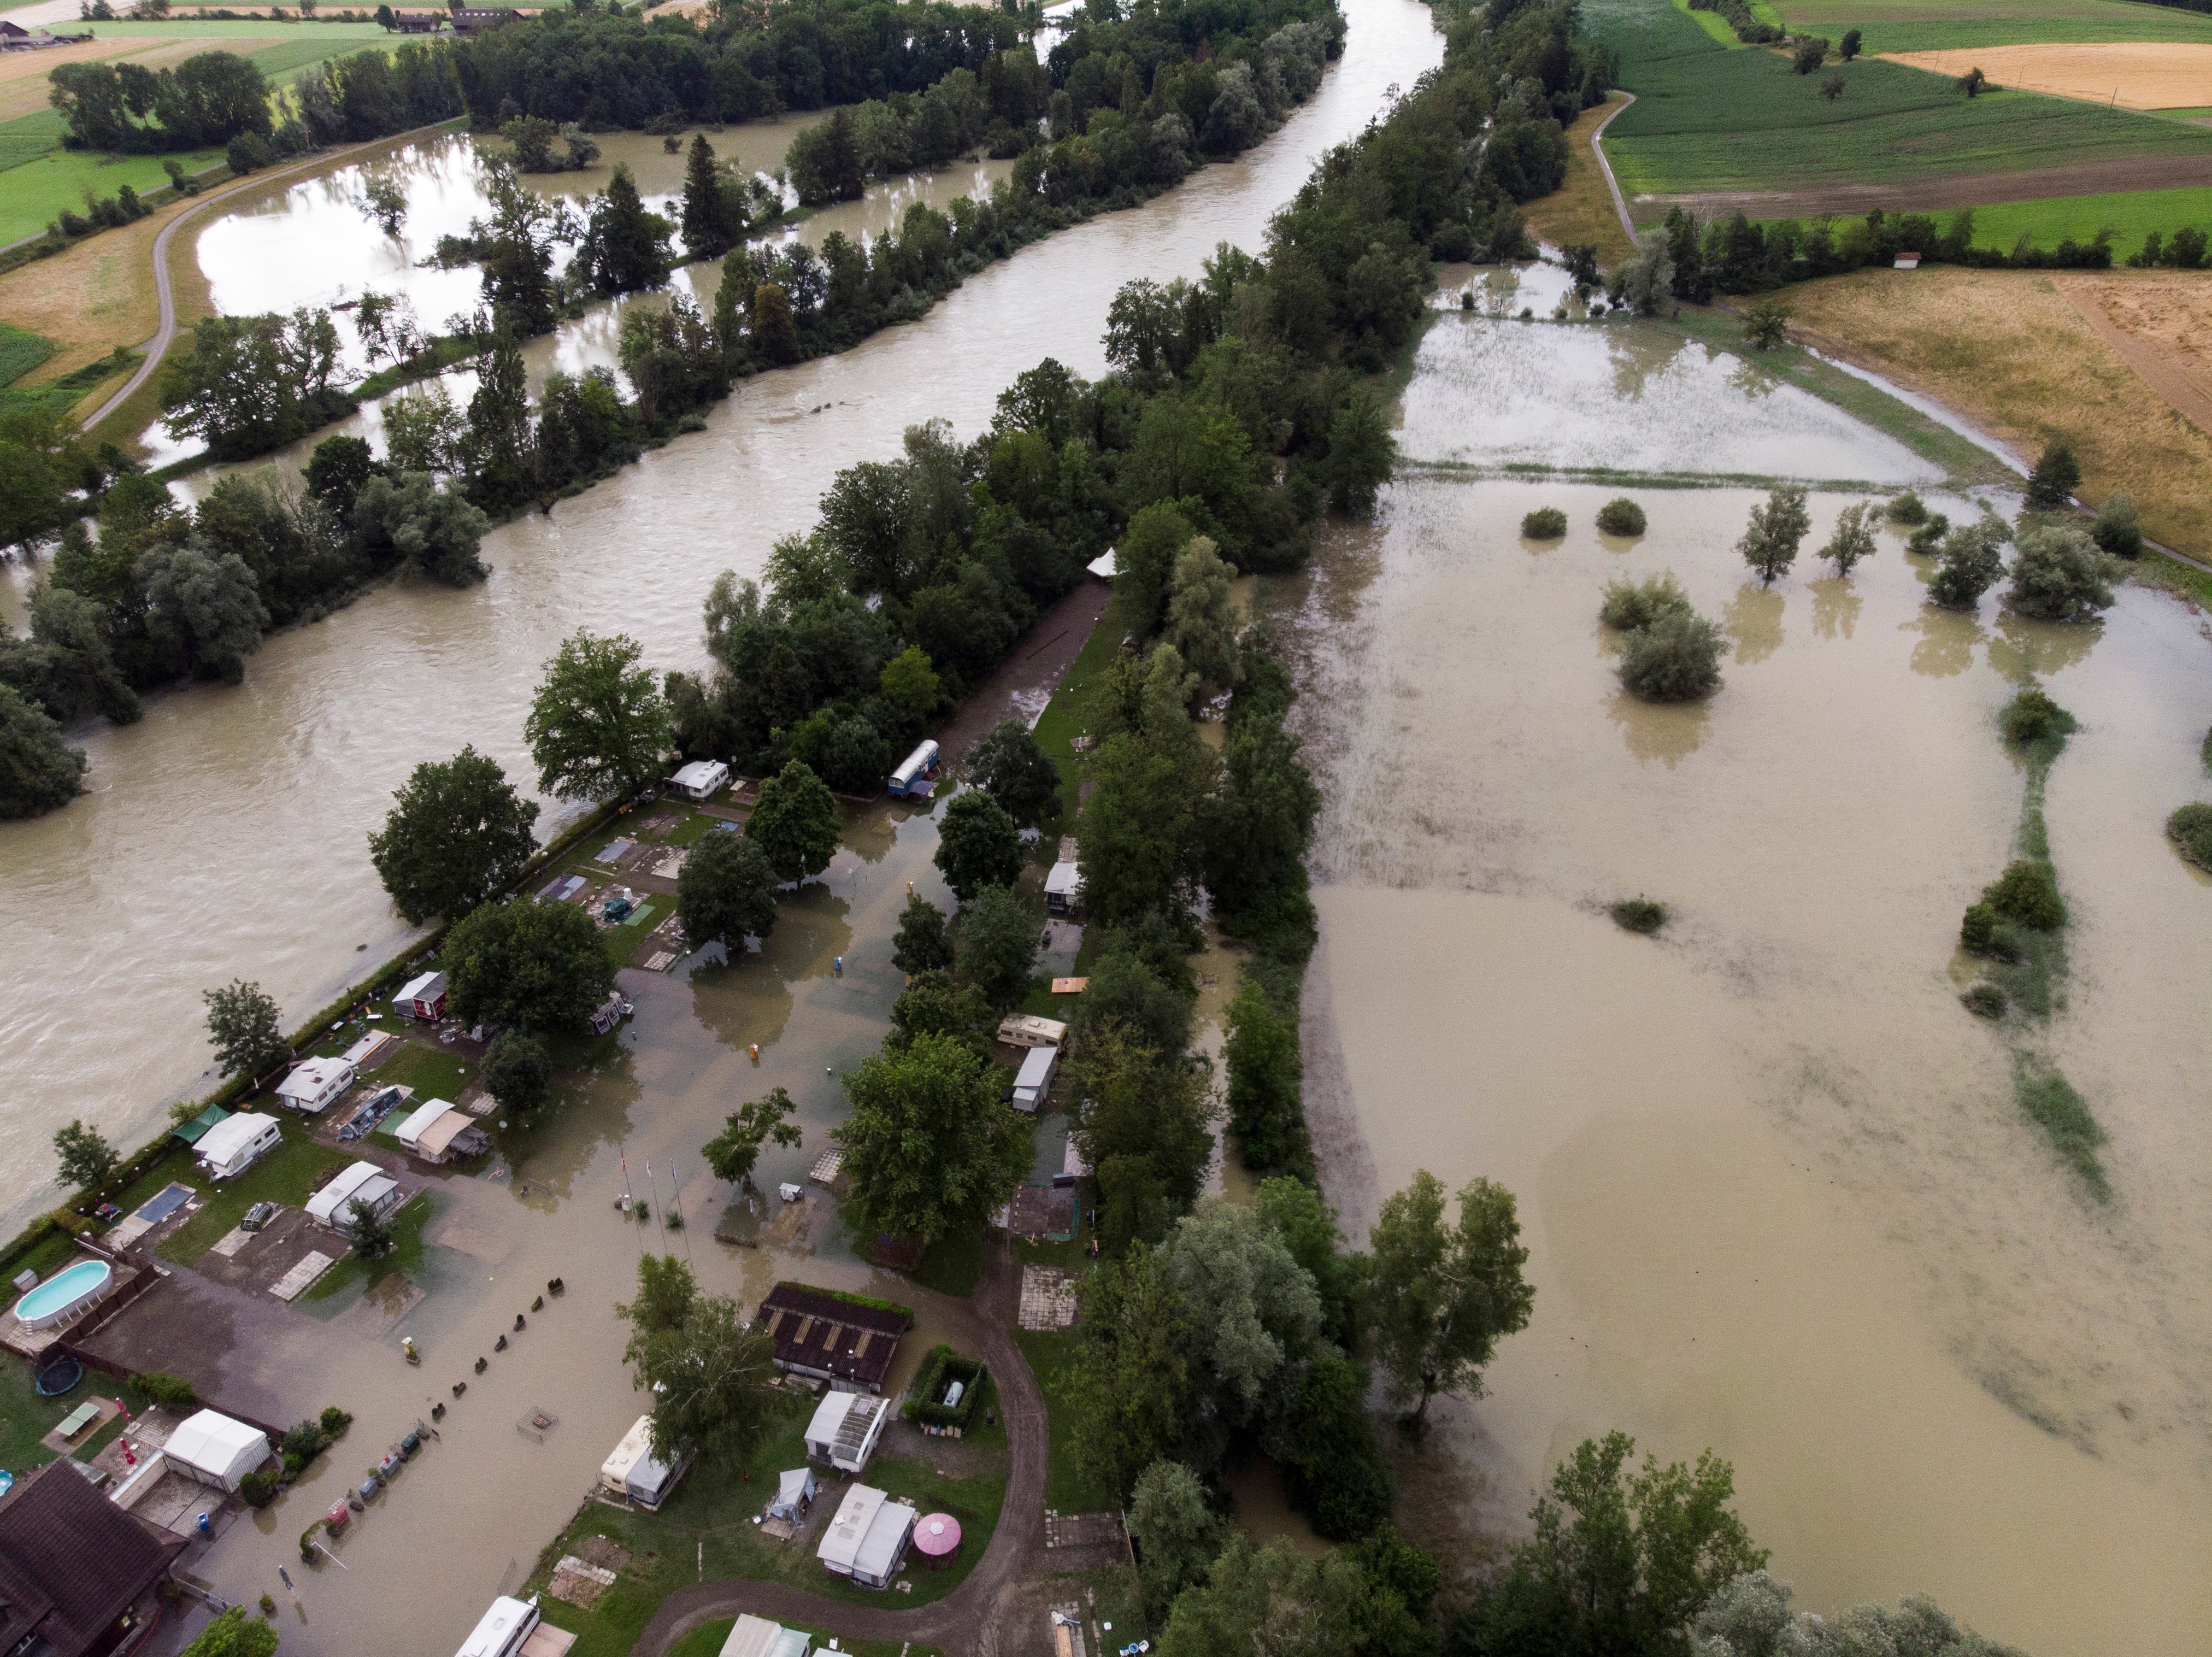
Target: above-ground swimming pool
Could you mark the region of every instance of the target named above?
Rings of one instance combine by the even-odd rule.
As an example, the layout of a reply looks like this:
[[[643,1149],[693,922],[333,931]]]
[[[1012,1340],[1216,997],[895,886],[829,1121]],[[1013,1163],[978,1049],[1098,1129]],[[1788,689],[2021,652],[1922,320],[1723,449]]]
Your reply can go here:
[[[81,1260],[26,1294],[15,1307],[15,1316],[27,1330],[46,1329],[85,1307],[105,1292],[112,1275],[109,1263],[99,1260]]]

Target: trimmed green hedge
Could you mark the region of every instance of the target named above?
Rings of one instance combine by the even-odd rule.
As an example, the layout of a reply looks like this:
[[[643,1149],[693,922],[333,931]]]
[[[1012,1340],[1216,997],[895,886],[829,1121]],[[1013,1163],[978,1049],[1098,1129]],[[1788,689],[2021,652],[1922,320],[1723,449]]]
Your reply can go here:
[[[908,1418],[929,1427],[956,1429],[963,1433],[972,1427],[983,1395],[987,1366],[980,1360],[963,1356],[941,1343],[929,1353],[914,1386],[905,1410]],[[955,1380],[966,1384],[959,1404],[949,1408],[941,1402],[944,1394]]]

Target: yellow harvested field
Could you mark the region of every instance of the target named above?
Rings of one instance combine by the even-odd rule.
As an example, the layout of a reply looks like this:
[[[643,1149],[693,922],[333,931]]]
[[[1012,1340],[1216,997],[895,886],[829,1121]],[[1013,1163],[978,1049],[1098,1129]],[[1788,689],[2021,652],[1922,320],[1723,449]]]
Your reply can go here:
[[[2054,436],[2071,441],[2084,466],[2081,497],[2094,503],[2117,488],[2136,500],[2147,533],[2198,558],[2212,555],[2212,433],[2192,423],[2130,365],[2127,355],[2155,354],[2168,360],[2186,382],[2212,387],[2212,286],[2196,272],[2112,271],[2087,280],[2064,273],[1991,271],[1943,267],[1911,272],[1867,271],[1788,289],[1778,295],[1800,336],[1948,405],[2030,458]],[[2074,302],[2103,315],[2116,343]]]
[[[1590,135],[1623,101],[1621,94],[1614,93],[1606,104],[1583,110],[1566,130],[1569,149],[1567,178],[1560,191],[1524,204],[1522,212],[1531,234],[1553,245],[1590,244],[1596,246],[1601,264],[1612,267],[1637,251],[1621,225],[1603,174],[1590,149]]]
[[[1948,76],[1960,76],[1977,66],[1999,87],[2021,88],[2140,110],[2201,107],[2212,103],[2212,43],[2085,42],[2010,45],[1885,54],[1887,60]]]

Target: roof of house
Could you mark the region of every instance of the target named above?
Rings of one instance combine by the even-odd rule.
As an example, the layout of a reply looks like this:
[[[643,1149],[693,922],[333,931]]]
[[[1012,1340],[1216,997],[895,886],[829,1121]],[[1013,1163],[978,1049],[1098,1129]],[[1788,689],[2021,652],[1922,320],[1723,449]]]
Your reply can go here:
[[[775,1343],[777,1362],[874,1386],[888,1373],[900,1337],[913,1325],[910,1313],[854,1305],[797,1283],[778,1283],[761,1304],[760,1321]]]
[[[447,991],[446,975],[441,972],[424,972],[408,982],[397,994],[395,1000],[400,1002],[412,1002],[419,999],[434,1000]]]
[[[1055,862],[1047,875],[1044,889],[1048,894],[1074,894],[1081,892],[1084,884],[1079,862],[1072,860],[1061,860]]]
[[[57,1461],[27,1474],[0,1502],[0,1649],[13,1651],[35,1631],[56,1657],[74,1657],[97,1644],[121,1614],[163,1574],[183,1544],[182,1538],[166,1537],[108,1500],[65,1462]]]
[[[210,1125],[200,1135],[196,1146],[198,1157],[211,1163],[222,1163],[247,1146],[261,1133],[277,1125],[276,1118],[260,1112],[241,1112]]]

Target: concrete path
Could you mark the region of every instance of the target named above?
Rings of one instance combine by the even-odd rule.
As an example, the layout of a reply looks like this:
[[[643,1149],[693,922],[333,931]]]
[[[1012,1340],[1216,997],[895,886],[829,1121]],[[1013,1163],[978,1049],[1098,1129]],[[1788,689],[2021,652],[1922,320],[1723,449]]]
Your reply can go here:
[[[846,1640],[865,1639],[938,1646],[951,1654],[966,1654],[1008,1589],[1026,1578],[1031,1552],[1040,1547],[1048,1451],[1046,1411],[1042,1392],[1012,1334],[1020,1273],[1010,1242],[1003,1238],[987,1250],[983,1270],[971,1300],[1010,1440],[1010,1464],[1006,1498],[983,1556],[961,1586],[935,1604],[909,1610],[854,1605],[782,1584],[740,1580],[710,1582],[678,1590],[661,1604],[632,1648],[632,1657],[661,1657],[684,1635],[706,1622],[746,1613],[827,1629]]]
[[[1591,149],[1605,178],[1620,222],[1632,243],[1640,244],[1640,240],[1626,208],[1622,192],[1601,148],[1601,140],[1607,126],[1624,111],[1636,101],[1635,95],[1623,90],[1621,94],[1623,101],[1610,111],[1592,132],[1589,142]]]

